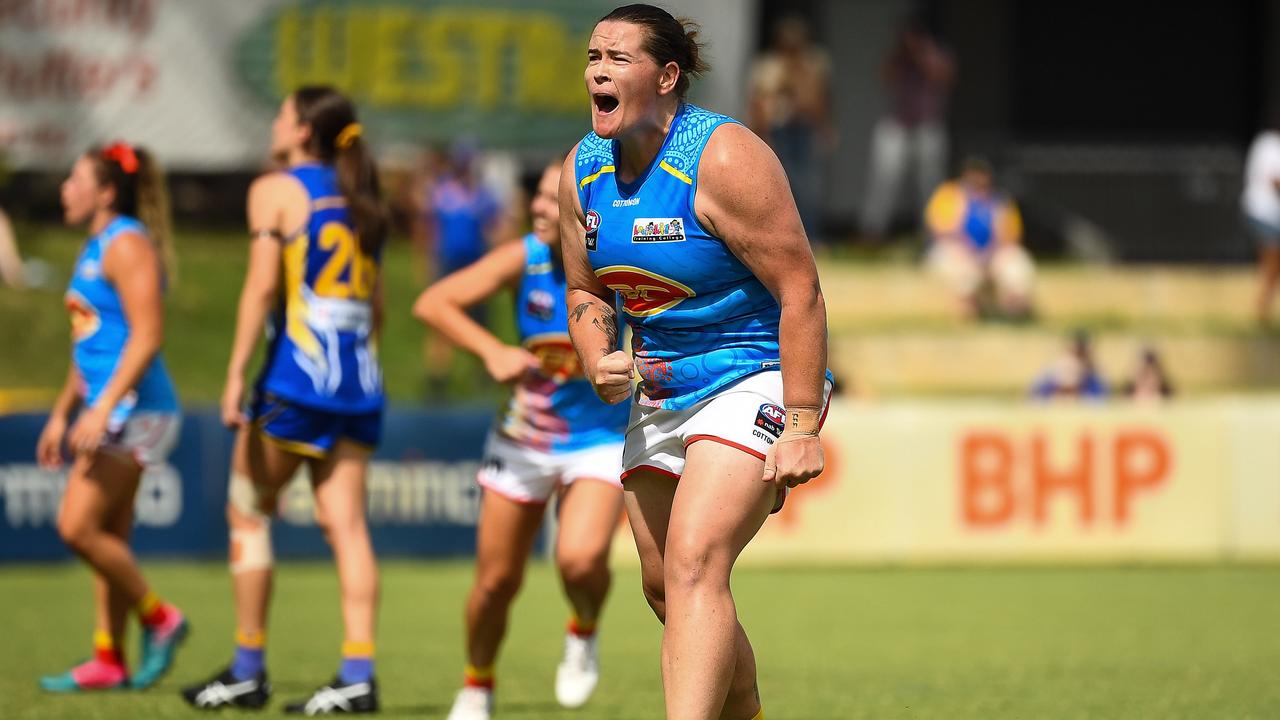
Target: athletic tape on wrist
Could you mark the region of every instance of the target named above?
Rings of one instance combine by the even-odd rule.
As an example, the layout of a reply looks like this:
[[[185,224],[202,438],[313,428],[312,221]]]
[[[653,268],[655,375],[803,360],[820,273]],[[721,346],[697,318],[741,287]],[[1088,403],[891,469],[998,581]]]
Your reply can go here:
[[[786,412],[786,423],[783,434],[794,435],[817,436],[821,418],[821,408],[807,407],[787,407]]]

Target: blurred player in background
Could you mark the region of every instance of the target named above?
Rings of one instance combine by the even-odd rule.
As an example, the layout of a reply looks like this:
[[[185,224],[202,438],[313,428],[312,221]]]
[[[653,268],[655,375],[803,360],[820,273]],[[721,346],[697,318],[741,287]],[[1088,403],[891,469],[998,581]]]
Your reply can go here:
[[[1001,316],[1012,320],[1029,317],[1035,273],[1033,261],[1022,244],[1023,220],[1014,201],[995,187],[992,168],[984,159],[972,158],[967,160],[960,178],[943,183],[932,195],[925,212],[925,220],[930,242],[926,259],[927,268],[945,281],[960,301],[962,310],[967,317]]]
[[[617,348],[615,293],[622,296],[641,382],[636,390],[624,446],[624,500],[640,557],[645,595],[663,623],[662,666],[667,718],[683,720],[748,720],[762,717],[753,650],[738,620],[730,584],[732,565],[772,511],[780,508],[787,489],[820,474],[824,461],[818,433],[831,385],[826,372],[826,314],[813,257],[782,166],[767,145],[743,125],[684,102],[691,76],[705,71],[695,33],[665,11],[646,4],[616,8],[596,25],[589,44],[585,74],[593,128],[565,163],[559,193],[572,338],[587,376],[603,399],[617,404],[633,396],[633,361]]]
[[[478,148],[472,143],[460,140],[451,147],[445,162],[441,163],[434,175],[418,192],[420,206],[415,227],[415,243],[420,253],[428,257],[437,280],[475,262],[495,245],[502,229],[503,209],[498,196],[483,183],[476,166]],[[436,334],[425,348],[427,396],[436,399],[445,395],[449,384],[454,345],[447,338]],[[472,319],[485,326],[487,318],[483,304],[469,310]]]
[[[80,253],[64,300],[71,316],[73,350],[70,371],[37,444],[37,459],[46,468],[60,468],[64,443],[74,455],[57,522],[61,539],[94,569],[97,616],[93,658],[61,675],[41,679],[42,688],[60,692],[124,688],[130,685],[122,649],[128,610],[135,609],[143,627],[141,658],[131,686],[149,688],[168,670],[189,626],[181,611],[158,597],[146,582],[129,547],[135,497],[145,468],[163,462],[177,441],[180,424],[179,403],[161,354],[164,329],[163,304],[167,265],[171,266],[169,206],[163,176],[152,155],[143,149],[120,142],[89,152],[78,159],[60,191],[65,220],[69,225],[87,225],[90,236]],[[81,411],[68,433],[67,424],[77,408]]]
[[[273,555],[269,528],[280,491],[305,464],[314,490],[317,520],[333,550],[338,570],[344,630],[342,657],[336,678],[304,701],[286,706],[286,712],[317,713],[373,712],[379,708],[374,671],[374,640],[379,577],[365,519],[366,475],[370,453],[380,440],[384,397],[375,341],[381,319],[381,257],[389,219],[380,195],[377,171],[351,101],[330,87],[302,87],[283,102],[272,128],[272,151],[288,168],[259,177],[249,189],[250,258],[241,298],[221,408],[224,423],[238,429],[229,488],[230,564],[235,594],[237,632],[233,662],[210,681],[184,689],[183,696],[196,708],[263,707],[271,694],[265,666],[266,617],[271,593]],[[247,416],[241,412],[247,366],[268,318],[271,329],[264,365],[256,382]]]
[[[1256,136],[1249,149],[1246,161],[1242,206],[1246,222],[1259,247],[1260,281],[1255,315],[1262,326],[1271,325],[1271,308],[1277,288],[1280,284],[1280,110],[1273,114],[1271,125]]]
[[[476,579],[466,605],[468,666],[448,720],[484,720],[493,713],[494,667],[512,602],[521,585],[525,566],[551,497],[558,494],[557,566],[573,612],[555,687],[558,703],[571,709],[586,703],[599,678],[596,629],[611,580],[607,562],[612,538],[622,507],[620,476],[622,440],[629,409],[602,403],[583,374],[568,334],[557,194],[561,172],[559,161],[544,171],[531,204],[533,231],[518,243],[506,243],[475,263],[445,278],[419,296],[414,315],[481,359],[495,381],[514,385],[509,408],[489,436],[478,481],[485,488],[478,525]],[[521,346],[507,345],[466,314],[466,309],[495,295],[505,287],[514,289]]]

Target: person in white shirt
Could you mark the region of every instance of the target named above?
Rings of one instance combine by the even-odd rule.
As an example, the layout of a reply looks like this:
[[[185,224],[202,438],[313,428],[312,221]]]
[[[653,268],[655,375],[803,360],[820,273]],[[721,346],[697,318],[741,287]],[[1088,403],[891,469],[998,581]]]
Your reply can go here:
[[[1271,320],[1271,305],[1280,281],[1280,110],[1273,114],[1270,126],[1259,133],[1251,144],[1246,161],[1242,207],[1247,225],[1259,244],[1260,285],[1257,300],[1257,316],[1261,325],[1269,325]]]

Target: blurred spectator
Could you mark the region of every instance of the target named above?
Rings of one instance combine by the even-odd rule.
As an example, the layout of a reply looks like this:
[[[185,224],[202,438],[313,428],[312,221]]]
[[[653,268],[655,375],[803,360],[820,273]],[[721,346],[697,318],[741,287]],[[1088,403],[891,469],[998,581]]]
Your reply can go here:
[[[1280,277],[1280,110],[1272,115],[1271,125],[1258,134],[1250,146],[1246,162],[1242,206],[1246,222],[1259,246],[1260,285],[1257,301],[1257,318],[1261,325],[1270,325],[1271,307]]]
[[[943,183],[934,193],[926,208],[925,219],[930,241],[926,258],[926,267],[943,278],[962,301],[964,311],[970,316],[1000,316],[1011,319],[1029,318],[1035,271],[1031,257],[1022,246],[1022,222],[1016,203],[995,188],[991,167],[982,159],[969,159],[959,179]]]
[[[874,126],[871,143],[869,179],[861,215],[862,234],[876,241],[883,239],[893,218],[904,176],[913,165],[916,188],[911,208],[912,216],[917,218],[920,205],[930,192],[944,180],[948,155],[948,143],[945,125],[946,104],[956,73],[953,59],[930,34],[920,19],[911,19],[901,28],[892,48],[881,68],[881,77],[887,96],[887,112]]]
[[[10,288],[21,289],[25,287],[23,263],[19,253],[12,225],[6,213],[0,207],[0,280]]]
[[[835,141],[834,127],[831,121],[830,85],[830,61],[826,51],[812,43],[808,22],[797,14],[782,19],[774,26],[773,46],[756,60],[750,74],[749,122],[753,131],[767,142],[777,155],[790,181],[800,216],[812,244],[820,243],[821,174],[820,153],[831,148]]]
[[[1122,393],[1134,401],[1153,402],[1168,399],[1174,394],[1174,388],[1165,370],[1157,351],[1148,345],[1141,350],[1137,367],[1132,378],[1123,384]]]
[[[416,194],[419,204],[414,239],[418,255],[427,259],[430,270],[427,278],[434,280],[454,272],[476,261],[497,243],[504,219],[503,208],[497,196],[481,182],[476,165],[478,148],[469,141],[457,141],[446,156],[428,155],[424,163]],[[435,334],[427,342],[425,348],[427,395],[438,398],[444,395],[448,387],[453,355],[453,345],[441,335]],[[486,307],[481,303],[468,311],[478,323],[485,326],[487,319]]]
[[[1064,353],[1053,360],[1036,380],[1031,391],[1032,398],[1046,400],[1071,398],[1085,400],[1102,400],[1108,396],[1108,387],[1098,372],[1093,358],[1090,338],[1085,332],[1077,332],[1072,337]]]

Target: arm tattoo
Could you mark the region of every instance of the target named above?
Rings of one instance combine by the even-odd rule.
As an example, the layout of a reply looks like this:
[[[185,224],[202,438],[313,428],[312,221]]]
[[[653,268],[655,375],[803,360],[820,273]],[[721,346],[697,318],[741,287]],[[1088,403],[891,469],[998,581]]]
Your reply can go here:
[[[605,334],[607,339],[605,355],[616,349],[617,337],[616,312],[613,307],[600,302],[587,301],[578,304],[570,311],[569,315],[571,323],[578,323],[582,321],[590,309],[598,311],[591,319],[591,324],[598,330]]]
[[[607,355],[618,348],[618,323],[616,319],[610,318],[591,318],[591,324],[595,325],[596,329],[604,334],[604,339],[608,344],[608,348],[603,353]]]

